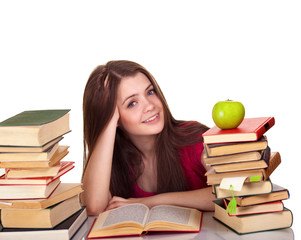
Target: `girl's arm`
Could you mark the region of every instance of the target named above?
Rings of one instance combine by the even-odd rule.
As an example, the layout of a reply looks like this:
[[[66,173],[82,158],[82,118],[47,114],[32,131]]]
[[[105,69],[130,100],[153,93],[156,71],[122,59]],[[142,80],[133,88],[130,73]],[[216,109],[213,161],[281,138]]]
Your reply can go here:
[[[108,124],[104,130],[99,136],[96,143],[95,147],[89,159],[83,178],[83,187],[84,191],[82,194],[82,202],[86,207],[87,211],[89,215],[97,215],[105,210],[111,198],[110,189],[110,184],[112,161],[116,130],[118,123],[119,115],[117,106],[115,112],[111,120]]]
[[[211,186],[206,188],[181,192],[174,192],[164,193],[156,195],[150,197],[140,198],[132,198],[126,199],[119,197],[113,197],[110,201],[108,206],[106,210],[108,210],[125,205],[133,203],[142,203],[146,205],[151,208],[151,207],[159,205],[173,205],[185,207],[195,208],[204,211],[214,211],[214,205],[212,201],[215,199],[214,194],[212,194],[212,190]]]

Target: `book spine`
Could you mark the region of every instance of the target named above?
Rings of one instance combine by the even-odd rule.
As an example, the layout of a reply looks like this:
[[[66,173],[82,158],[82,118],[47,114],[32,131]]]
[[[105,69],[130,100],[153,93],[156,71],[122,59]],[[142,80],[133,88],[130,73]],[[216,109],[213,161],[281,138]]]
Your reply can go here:
[[[264,174],[264,180],[267,180],[269,177],[273,172],[279,165],[281,162],[281,157],[279,153],[280,152],[276,152],[272,154],[271,153],[270,163],[269,161],[269,166],[265,169]]]
[[[267,132],[271,127],[275,125],[275,119],[274,117],[270,117],[266,122],[255,130],[255,131],[257,135],[257,139],[259,139],[262,135],[263,137],[263,134]]]

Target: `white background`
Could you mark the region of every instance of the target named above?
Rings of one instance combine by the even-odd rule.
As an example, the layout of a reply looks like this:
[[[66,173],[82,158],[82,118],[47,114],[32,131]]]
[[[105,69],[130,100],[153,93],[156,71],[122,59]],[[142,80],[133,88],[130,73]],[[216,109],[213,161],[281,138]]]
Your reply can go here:
[[[297,1],[174,1],[112,1],[0,1],[0,121],[25,110],[40,109],[71,108],[71,132],[65,138],[62,143],[70,146],[70,154],[65,158],[76,162],[76,168],[63,177],[63,182],[79,182],[81,177],[83,149],[82,141],[82,99],[84,87],[91,71],[98,65],[114,59],[125,59],[135,61],[145,66],[156,78],[163,91],[175,118],[187,120],[197,120],[211,127],[213,123],[211,116],[211,109],[216,102],[230,98],[242,102],[246,110],[246,117],[274,116],[277,124],[266,133],[272,151],[279,151],[282,157],[282,163],[271,176],[272,181],[289,189],[292,197],[284,204],[294,212],[294,231],[297,240],[299,234],[296,226],[301,224],[299,203],[300,199],[300,142],[300,104],[301,54],[301,4]]]

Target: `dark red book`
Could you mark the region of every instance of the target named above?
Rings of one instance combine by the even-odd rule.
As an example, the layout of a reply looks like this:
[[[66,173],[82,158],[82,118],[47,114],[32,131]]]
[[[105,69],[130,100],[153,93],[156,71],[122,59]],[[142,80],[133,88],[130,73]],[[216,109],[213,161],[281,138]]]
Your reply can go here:
[[[203,135],[203,139],[205,144],[221,143],[240,142],[256,141],[274,125],[275,125],[275,121],[274,117],[260,117],[258,118],[245,118],[240,125],[236,128],[223,130],[215,126],[206,131]]]

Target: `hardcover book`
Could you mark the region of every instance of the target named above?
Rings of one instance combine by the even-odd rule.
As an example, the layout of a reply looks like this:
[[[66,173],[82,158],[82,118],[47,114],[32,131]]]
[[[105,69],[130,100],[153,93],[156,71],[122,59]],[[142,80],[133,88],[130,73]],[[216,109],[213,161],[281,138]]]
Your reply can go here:
[[[48,198],[50,195],[57,187],[60,183],[60,179],[58,177],[57,179],[47,184],[33,185],[0,185],[0,199],[4,200],[21,199],[25,199],[44,198]]]
[[[0,187],[3,185],[13,185],[11,186],[18,185],[31,185],[48,184],[53,181],[59,178],[65,174],[69,171],[73,169],[74,167],[73,165],[69,165],[71,166],[61,169],[60,170],[56,176],[52,177],[43,177],[25,178],[6,178],[4,173],[1,177],[0,175]]]
[[[214,218],[222,223],[228,227],[232,230],[239,234],[253,233],[263,231],[274,230],[291,227],[293,222],[293,216],[291,211],[285,207],[283,211],[277,212],[265,213],[245,215],[241,216],[229,216],[224,205],[223,200],[214,200],[215,205],[215,209]]]
[[[50,159],[58,149],[59,146],[58,142],[47,149],[43,152],[0,152],[0,160],[1,162],[6,161],[46,161]]]
[[[29,153],[36,152],[43,152],[47,150],[49,148],[55,144],[60,142],[63,138],[62,136],[59,137],[54,139],[49,142],[44,144],[45,145],[39,146],[30,146],[0,146],[0,152],[7,152],[16,153],[20,153],[31,152]]]
[[[81,193],[83,190],[80,183],[60,183],[56,189],[54,191],[48,198],[42,199],[30,199],[8,200],[1,200],[0,203],[0,208],[4,209],[5,208],[29,209],[40,209],[49,207],[62,201],[72,197]]]
[[[254,152],[249,152],[233,154],[229,155],[213,157],[207,157],[205,153],[204,157],[204,161],[207,166],[219,165],[220,164],[234,163],[238,162],[253,161],[260,160],[262,157],[263,151],[252,151]]]
[[[269,202],[284,200],[289,199],[290,195],[288,189],[287,189],[276,184],[272,183],[272,191],[271,193],[255,195],[243,196],[239,196],[235,197],[237,204],[241,206],[247,206]],[[230,198],[227,200],[231,200]]]
[[[18,114],[4,121],[0,122],[0,145],[5,146],[42,146],[47,143],[58,137],[63,135],[70,131],[69,124],[69,109],[65,109],[63,110],[47,110],[25,111]]]
[[[44,161],[5,161],[1,162],[0,160],[0,168],[22,168],[26,169],[39,168],[46,168],[54,166],[60,162],[60,160],[64,158],[69,152],[68,150],[69,146],[59,146],[58,150],[54,153],[54,155],[48,160]]]
[[[227,198],[232,196],[233,193],[235,197],[236,196],[244,196],[261,194],[268,193],[272,192],[272,184],[270,180],[266,180],[268,181],[258,182],[248,182],[243,184],[241,191],[232,191],[228,189],[224,189],[220,188],[220,185],[214,185],[213,187],[213,191],[215,195],[216,199],[218,199]]]
[[[30,178],[49,177],[53,177],[58,176],[59,172],[69,170],[75,166],[73,166],[74,162],[70,161],[60,161],[60,163],[52,167],[44,168],[39,168],[21,169],[23,168],[11,169],[7,168],[5,173],[5,177],[8,179],[13,178]]]
[[[250,182],[251,177],[257,177],[259,182],[260,181],[264,181],[268,179],[273,172],[279,165],[281,162],[281,157],[279,153],[280,152],[272,152],[271,155],[269,162],[269,166],[268,167],[264,169],[246,170],[242,171],[230,172],[216,173],[212,167],[207,171],[205,175],[207,176],[207,184],[209,185],[213,185],[220,184],[223,178],[228,178],[245,176],[247,177],[246,182]]]
[[[266,149],[268,145],[266,136],[262,136],[262,137],[257,140],[258,141],[246,142],[225,143],[213,144],[204,144],[204,148],[207,156],[210,157],[224,156],[242,153],[257,151]]]
[[[216,173],[231,172],[236,171],[240,171],[256,169],[263,169],[268,167],[270,158],[270,149],[268,146],[265,151],[263,153],[260,160],[252,161],[247,161],[231,163],[222,164],[214,165],[212,167],[215,171]]]
[[[9,208],[5,208],[1,209],[1,223],[3,227],[12,228],[52,228],[72,215],[81,209],[81,203],[80,205],[79,194],[63,201],[44,209],[27,209]]]
[[[231,216],[238,216],[254,214],[265,213],[275,212],[279,212],[284,210],[284,205],[282,201],[276,201],[274,202],[270,202],[264,203],[248,206],[243,206],[237,205],[235,214],[232,214],[228,213],[230,217]],[[223,199],[225,206],[226,210],[229,203],[229,200],[225,199]]]
[[[75,233],[80,228],[87,218],[86,208],[82,206],[81,210],[80,210],[62,222],[53,228],[51,229],[25,228],[4,228],[0,224],[0,240],[14,240],[18,239],[27,240],[54,240],[52,239],[61,240],[70,240]]]
[[[275,120],[274,117],[261,117],[257,118],[245,118],[240,125],[236,128],[223,130],[215,126],[206,131],[202,136],[205,144],[222,143],[234,142],[255,141],[257,140],[275,124]]]

